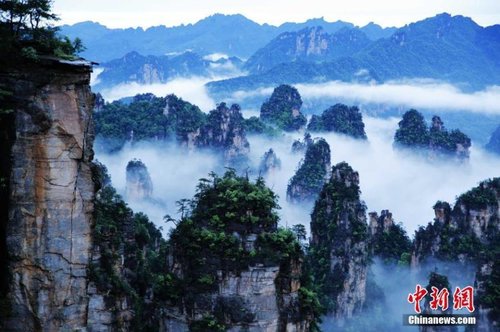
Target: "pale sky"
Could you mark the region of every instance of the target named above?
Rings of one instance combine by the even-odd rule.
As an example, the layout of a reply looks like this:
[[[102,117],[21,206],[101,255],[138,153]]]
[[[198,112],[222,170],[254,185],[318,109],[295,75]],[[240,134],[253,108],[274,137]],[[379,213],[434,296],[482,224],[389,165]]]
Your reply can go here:
[[[256,22],[277,25],[286,22],[302,22],[310,18],[324,17],[328,21],[344,20],[362,26],[372,21],[383,26],[400,26],[445,12],[455,15],[469,16],[480,25],[486,26],[500,23],[500,0],[312,0],[127,0],[54,0],[54,10],[61,18],[60,24],[70,24],[86,20],[96,21],[112,28],[136,27],[141,26],[145,28],[158,25],[174,26],[182,24],[194,23],[205,17],[215,13],[232,14],[241,14]]]

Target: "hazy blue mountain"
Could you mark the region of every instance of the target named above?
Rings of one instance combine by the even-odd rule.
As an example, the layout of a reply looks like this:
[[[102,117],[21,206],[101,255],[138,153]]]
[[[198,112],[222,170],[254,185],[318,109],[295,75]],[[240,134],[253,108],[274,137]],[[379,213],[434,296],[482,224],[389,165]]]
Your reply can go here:
[[[500,125],[498,125],[498,126],[493,133],[492,133],[488,143],[486,144],[485,148],[489,151],[496,154],[500,155]]]
[[[242,66],[242,61],[237,57],[223,58],[214,61],[208,60],[193,52],[186,52],[182,54],[174,56],[144,56],[136,52],[129,52],[124,57],[100,64],[104,70],[99,76],[98,82],[93,88],[97,90],[123,83],[132,82],[136,82],[142,84],[163,83],[175,77],[206,76],[212,74],[224,74],[237,70]]]
[[[320,63],[316,62],[294,61],[287,63],[282,63],[263,73],[222,81],[209,83],[210,92],[217,94],[222,94],[241,89],[247,90],[262,86],[276,86],[283,83],[316,82],[332,80],[352,81],[362,79],[373,79],[379,82],[395,79],[418,78],[431,78],[455,83],[466,89],[480,89],[488,85],[500,84],[500,26],[496,25],[491,27],[483,28],[467,17],[442,14],[408,25],[397,30],[391,37],[377,40],[358,52],[336,60]],[[288,50],[293,53],[293,46]],[[286,53],[286,49],[279,52]],[[363,77],[358,76],[363,72]]]
[[[296,32],[285,32],[279,35],[264,47],[259,50],[249,58],[244,67],[247,70],[252,73],[262,73],[269,70],[279,64],[297,61],[325,61],[332,60],[351,55],[368,46],[371,42],[365,34],[359,29],[345,27],[333,34],[328,33],[320,26],[315,27],[308,27]]]
[[[69,26],[65,25],[61,27],[61,33],[71,38],[80,37],[87,49],[82,56],[95,61],[107,61],[118,58],[132,51],[150,55],[164,55],[168,53],[181,52],[189,50],[202,55],[213,53],[223,53],[243,57],[247,57],[277,34],[277,28],[266,24],[260,25],[240,15],[227,15],[215,14],[196,23],[168,28],[164,26],[158,26],[145,29],[140,28],[132,29],[108,29],[97,23],[89,22],[84,22]]]
[[[278,33],[297,31],[310,27],[320,27],[326,32],[332,34],[344,28],[352,28],[356,27],[351,23],[339,20],[334,22],[329,22],[325,21],[323,17],[321,18],[316,18],[310,19],[302,23],[289,23],[291,22],[284,23],[278,27]]]
[[[393,33],[397,31],[397,27],[391,27],[383,28],[379,25],[374,23],[375,22],[371,22],[366,25],[360,28],[361,31],[365,33],[368,38],[372,40],[378,40],[376,39],[386,38],[390,37]]]
[[[98,23],[88,21],[75,24],[61,26],[61,34],[66,35],[71,38],[80,37],[88,49],[81,54],[87,59],[100,62],[104,62],[119,58],[130,52],[134,51],[147,55],[164,55],[170,53],[181,53],[190,50],[201,55],[220,53],[246,58],[251,55],[281,33],[288,31],[298,31],[306,27],[321,26],[327,33],[334,33],[343,28],[354,28],[353,24],[341,21],[327,22],[323,19],[312,19],[302,23],[284,23],[278,27],[265,24],[261,25],[250,20],[241,15],[229,15],[215,14],[192,24],[182,25],[174,27],[157,26],[146,29],[139,28],[117,29],[110,29]],[[371,34],[371,38],[377,34]]]

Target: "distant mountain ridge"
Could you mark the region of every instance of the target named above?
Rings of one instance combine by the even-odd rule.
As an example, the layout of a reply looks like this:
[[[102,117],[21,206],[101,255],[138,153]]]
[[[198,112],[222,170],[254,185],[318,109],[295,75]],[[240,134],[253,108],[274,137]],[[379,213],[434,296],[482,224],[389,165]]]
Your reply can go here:
[[[110,29],[98,23],[87,21],[74,24],[61,26],[61,34],[66,35],[71,38],[80,37],[87,48],[82,54],[87,59],[100,62],[104,62],[119,58],[133,51],[146,55],[164,55],[170,53],[180,53],[190,50],[203,56],[213,53],[221,53],[246,58],[251,55],[281,33],[289,31],[297,31],[306,27],[321,26],[327,33],[334,33],[343,28],[354,28],[353,24],[341,21],[328,22],[323,19],[312,19],[302,23],[284,23],[278,27],[266,24],[258,24],[241,15],[229,15],[215,14],[195,23],[168,28],[164,26],[158,26],[145,29],[139,28],[117,29]],[[383,28],[375,24],[369,24],[359,29],[366,33],[369,38],[376,39],[389,36],[396,28]]]
[[[134,82],[140,84],[145,84],[164,83],[174,78],[181,77],[204,76],[222,75],[227,77],[229,74],[239,70],[242,65],[242,60],[236,57],[222,58],[215,60],[210,60],[192,52],[186,52],[178,55],[166,56],[153,56],[151,55],[145,56],[133,51],[118,59],[115,59],[101,64],[100,67],[103,68],[103,72],[99,74],[98,79],[93,88],[97,91],[120,84]]]
[[[286,32],[279,35],[268,44],[251,56],[245,64],[244,68],[253,73],[262,73],[271,69],[279,64],[296,61],[324,61],[333,60],[355,54],[373,42],[359,29],[345,27],[333,34],[329,34],[320,26],[308,27],[296,32]]]
[[[290,84],[335,80],[346,81],[373,80],[380,82],[391,80],[419,78],[429,78],[449,82],[470,90],[477,90],[489,85],[500,85],[500,25],[483,28],[469,18],[461,16],[452,16],[445,13],[400,28],[389,38],[377,39],[357,52],[353,50],[351,54],[331,61],[326,57],[319,61],[313,57],[304,57],[297,59],[288,58],[289,62],[281,62],[270,69],[261,71],[255,69],[253,75],[209,83],[208,87],[213,94],[226,95],[237,90],[249,90],[264,86],[274,86],[285,83]],[[273,55],[262,51],[276,49],[278,54],[293,54],[296,46],[290,43],[283,47],[284,34],[276,38],[250,58],[254,69],[272,61]],[[254,59],[260,54],[258,62]],[[280,60],[287,58],[283,55]]]

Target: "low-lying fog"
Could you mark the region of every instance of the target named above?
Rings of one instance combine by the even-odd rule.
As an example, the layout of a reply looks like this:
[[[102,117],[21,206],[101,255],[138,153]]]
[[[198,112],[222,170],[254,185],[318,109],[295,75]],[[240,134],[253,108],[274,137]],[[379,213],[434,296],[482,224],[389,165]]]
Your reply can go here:
[[[463,164],[452,162],[430,162],[423,158],[395,151],[392,147],[393,136],[397,126],[398,119],[381,119],[364,117],[368,142],[354,140],[347,137],[329,133],[313,135],[324,137],[330,145],[332,153],[332,165],[345,160],[360,174],[362,197],[370,211],[390,210],[397,222],[402,222],[411,236],[418,225],[424,225],[433,219],[432,207],[437,200],[445,200],[453,204],[457,196],[475,186],[482,180],[499,175],[500,159],[490,155],[473,145],[470,161]],[[135,211],[145,211],[155,223],[167,230],[170,226],[163,224],[162,217],[167,213],[175,217],[177,209],[175,202],[184,198],[192,198],[199,178],[206,177],[213,169],[220,169],[216,156],[204,152],[196,151],[188,152],[173,145],[145,143],[126,145],[122,151],[111,155],[96,151],[96,157],[107,166],[112,177],[113,184],[121,194],[125,193],[125,169],[128,162],[134,158],[141,159],[149,169],[154,187],[152,196],[161,203],[128,202]],[[279,195],[281,224],[290,226],[301,222],[309,228],[309,216],[312,206],[292,206],[286,202],[286,187],[289,180],[293,175],[303,155],[291,153],[291,146],[294,139],[301,138],[303,132],[272,139],[268,139],[261,136],[248,136],[252,151],[250,157],[253,169],[257,169],[262,156],[269,148],[273,149],[282,162],[282,169],[266,178],[267,184]],[[252,175],[257,176],[257,170]]]

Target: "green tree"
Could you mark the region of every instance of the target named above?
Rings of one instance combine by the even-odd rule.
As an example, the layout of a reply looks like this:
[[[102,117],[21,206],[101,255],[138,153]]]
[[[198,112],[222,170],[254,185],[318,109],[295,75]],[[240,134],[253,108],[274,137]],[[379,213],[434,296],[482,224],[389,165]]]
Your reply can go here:
[[[403,119],[399,123],[399,128],[396,132],[395,137],[395,143],[400,146],[407,147],[415,147],[420,148],[427,147],[429,143],[429,132],[426,125],[423,115],[416,110],[413,109],[408,111],[403,115]]]
[[[364,125],[361,112],[359,111],[358,107],[354,106],[350,107],[343,104],[336,104],[323,111],[322,116],[313,116],[308,126],[308,130],[313,131],[325,131],[329,132],[331,131],[351,136],[355,138],[366,139],[366,134],[364,129]]]
[[[63,58],[71,58],[83,50],[82,41],[77,38],[72,42],[66,37],[61,37],[57,35],[58,29],[51,24],[59,18],[52,11],[52,0],[0,0],[0,44],[2,51],[2,61],[7,61],[14,62],[22,60],[36,60],[39,55],[52,55]]]
[[[300,111],[302,104],[302,99],[297,89],[289,85],[281,85],[274,89],[274,90],[269,100],[268,100],[262,104],[260,112],[260,117],[262,121],[270,123],[277,126],[277,127],[286,131],[292,131],[297,130],[304,126],[307,121],[304,115]]]

